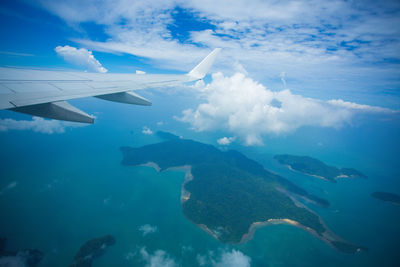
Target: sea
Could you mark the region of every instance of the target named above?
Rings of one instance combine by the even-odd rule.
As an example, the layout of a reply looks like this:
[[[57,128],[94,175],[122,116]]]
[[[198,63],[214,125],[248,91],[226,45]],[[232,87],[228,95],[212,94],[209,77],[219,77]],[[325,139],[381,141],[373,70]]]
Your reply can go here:
[[[109,234],[115,237],[116,243],[105,251],[104,255],[93,260],[93,266],[250,266],[330,266],[400,266],[400,207],[372,198],[370,194],[375,191],[385,191],[400,194],[400,116],[365,116],[358,119],[357,123],[336,129],[328,128],[304,127],[284,136],[268,136],[264,138],[264,146],[246,147],[238,141],[227,147],[218,146],[216,140],[224,136],[223,132],[194,132],[186,125],[172,118],[183,109],[172,102],[164,103],[162,98],[153,95],[153,108],[135,107],[89,99],[74,101],[79,106],[85,106],[98,117],[94,125],[82,127],[67,127],[64,133],[43,134],[38,132],[12,130],[0,132],[0,237],[7,238],[7,250],[38,249],[44,253],[44,257],[38,266],[68,266],[73,263],[75,254],[86,241]],[[215,145],[223,150],[236,149],[310,192],[329,201],[331,205],[328,209],[302,201],[308,207],[317,213],[334,233],[350,243],[366,247],[368,251],[350,255],[339,252],[306,231],[289,225],[271,225],[257,230],[252,240],[243,244],[223,244],[191,222],[183,215],[180,204],[180,188],[185,176],[184,172],[176,170],[159,173],[151,167],[121,165],[122,155],[119,149],[122,145],[135,147],[162,141],[154,133],[158,130],[168,131],[187,138]],[[312,156],[334,166],[356,168],[369,178],[341,179],[336,184],[290,171],[273,160],[273,155],[282,153]],[[12,114],[8,111],[2,111],[1,118],[12,116],[20,120],[31,120],[29,116]],[[150,128],[154,134],[143,134],[143,126]],[[151,231],[142,231],[146,225]]]

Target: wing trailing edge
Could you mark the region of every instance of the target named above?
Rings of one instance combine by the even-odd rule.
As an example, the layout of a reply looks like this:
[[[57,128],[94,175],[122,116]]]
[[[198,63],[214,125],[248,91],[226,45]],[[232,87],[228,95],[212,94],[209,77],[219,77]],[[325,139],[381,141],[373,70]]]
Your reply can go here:
[[[94,117],[89,115],[75,107],[65,101],[54,102],[41,104],[32,105],[20,107],[12,108],[10,110],[35,116],[59,120],[70,121],[75,122],[88,123],[92,124],[94,121]]]
[[[136,105],[151,106],[152,104],[150,101],[145,98],[140,96],[133,92],[122,92],[120,93],[116,93],[103,95],[95,96],[98,98],[110,101],[122,103],[132,104]]]
[[[153,103],[131,91],[166,86],[171,86],[203,79],[208,72],[221,48],[216,48],[208,55],[194,68],[188,74],[157,74],[139,75],[133,74],[89,73],[56,71],[44,70],[35,70],[0,67],[0,109],[6,109],[35,116],[59,120],[87,123],[94,123],[94,117],[93,117],[66,102],[68,100],[92,96],[106,100],[115,102],[149,106]]]

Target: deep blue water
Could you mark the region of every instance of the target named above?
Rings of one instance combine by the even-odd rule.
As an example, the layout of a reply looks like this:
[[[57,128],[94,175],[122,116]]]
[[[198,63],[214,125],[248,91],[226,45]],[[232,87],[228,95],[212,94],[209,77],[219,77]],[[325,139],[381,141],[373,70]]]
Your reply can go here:
[[[46,254],[40,266],[64,266],[69,265],[80,246],[89,239],[109,234],[115,236],[116,244],[94,262],[94,266],[142,266],[146,263],[139,251],[144,248],[152,255],[158,250],[162,250],[180,266],[198,266],[198,256],[217,261],[223,253],[235,249],[250,257],[252,266],[392,266],[399,265],[400,257],[397,252],[400,247],[400,207],[375,200],[369,195],[375,191],[389,191],[400,195],[400,160],[397,154],[400,148],[399,120],[384,121],[379,118],[363,118],[364,122],[357,125],[336,130],[328,129],[304,128],[288,136],[266,138],[264,147],[243,147],[237,144],[233,147],[311,192],[330,201],[332,207],[325,209],[306,202],[308,207],[320,215],[331,230],[344,239],[355,244],[369,247],[369,252],[353,255],[342,254],[303,230],[286,225],[269,226],[258,230],[253,240],[241,245],[226,245],[217,241],[186,219],[180,210],[180,187],[184,177],[183,171],[171,171],[159,173],[149,167],[127,167],[120,164],[122,157],[118,147],[127,145],[136,146],[160,141],[156,136],[141,134],[142,126],[146,125],[153,129],[169,130],[186,137],[214,144],[221,133],[197,133],[189,131],[186,126],[168,118],[178,114],[178,109],[169,104],[168,112],[156,117],[158,110],[122,107],[118,111],[118,117],[112,110],[116,105],[93,101],[91,108],[103,111],[94,125],[81,128],[67,129],[66,133],[49,135],[24,131],[0,132],[0,190],[15,182],[15,187],[5,190],[0,196],[0,236],[8,238],[8,249],[38,248]],[[272,156],[277,153],[287,153],[312,156],[339,167],[354,167],[367,175],[368,179],[341,180],[334,184],[292,172],[274,161]],[[145,236],[137,228],[146,224],[158,227],[156,232]],[[161,126],[156,126],[156,121],[166,122]]]

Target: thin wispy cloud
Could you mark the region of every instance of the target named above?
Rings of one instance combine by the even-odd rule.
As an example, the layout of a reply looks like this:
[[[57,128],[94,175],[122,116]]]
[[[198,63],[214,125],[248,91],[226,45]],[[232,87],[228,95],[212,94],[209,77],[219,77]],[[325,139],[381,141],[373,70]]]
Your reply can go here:
[[[0,51],[1,56],[2,55],[14,56],[29,57],[35,56],[33,54],[27,53],[16,52],[10,51]]]
[[[182,70],[188,70],[212,48],[223,47],[223,53],[217,63],[218,69],[234,73],[237,61],[258,80],[264,82],[270,79],[278,79],[283,71],[295,82],[299,90],[305,88],[312,92],[323,87],[325,93],[340,95],[346,93],[347,98],[356,94],[376,94],[381,90],[393,91],[400,86],[400,71],[398,67],[400,43],[400,28],[392,26],[400,24],[400,5],[398,1],[304,1],[212,1],[208,0],[170,1],[154,0],[130,3],[123,0],[115,1],[59,1],[41,0],[41,5],[47,10],[73,25],[86,22],[93,22],[103,26],[108,39],[100,41],[84,37],[73,39],[79,44],[93,50],[117,53],[126,53],[150,59],[159,67],[172,67]],[[190,18],[192,23],[179,27],[179,11],[186,18]],[[395,100],[389,98],[391,104],[398,102],[398,95]],[[191,26],[200,24],[200,27]]]
[[[141,235],[146,236],[150,234],[155,233],[158,231],[158,227],[157,226],[153,226],[149,224],[146,224],[141,226],[137,229],[143,234]]]
[[[92,51],[90,51],[84,48],[77,49],[77,48],[66,45],[67,46],[57,46],[55,49],[58,55],[62,56],[67,62],[80,66],[87,68],[90,71],[103,73],[107,72],[107,69],[103,67],[101,63],[93,56]]]
[[[86,126],[86,124],[70,122],[54,120],[49,120],[38,117],[33,117],[32,120],[16,120],[9,118],[4,119],[0,119],[0,132],[3,132],[17,130],[29,130],[35,132],[46,134],[63,133],[65,132],[66,128],[73,127],[71,128],[78,127],[82,127]]]
[[[6,186],[0,190],[0,195],[2,195],[6,192],[14,188],[18,185],[18,182],[16,181],[14,181],[10,183]]]

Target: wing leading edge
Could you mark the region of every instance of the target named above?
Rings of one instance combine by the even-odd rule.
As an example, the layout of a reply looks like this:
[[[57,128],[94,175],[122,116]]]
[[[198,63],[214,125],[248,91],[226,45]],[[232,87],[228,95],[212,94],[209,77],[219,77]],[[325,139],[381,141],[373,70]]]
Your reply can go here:
[[[181,75],[171,75],[149,74],[142,75],[130,74],[90,73],[37,70],[5,68],[0,68],[0,109],[6,109],[36,116],[54,119],[86,123],[93,123],[95,118],[91,116],[66,102],[67,100],[92,96],[106,100],[115,102],[149,106],[151,102],[133,92],[135,90],[166,86],[171,86],[202,79],[208,72],[220,50],[220,48],[215,49],[194,68],[189,73]]]

